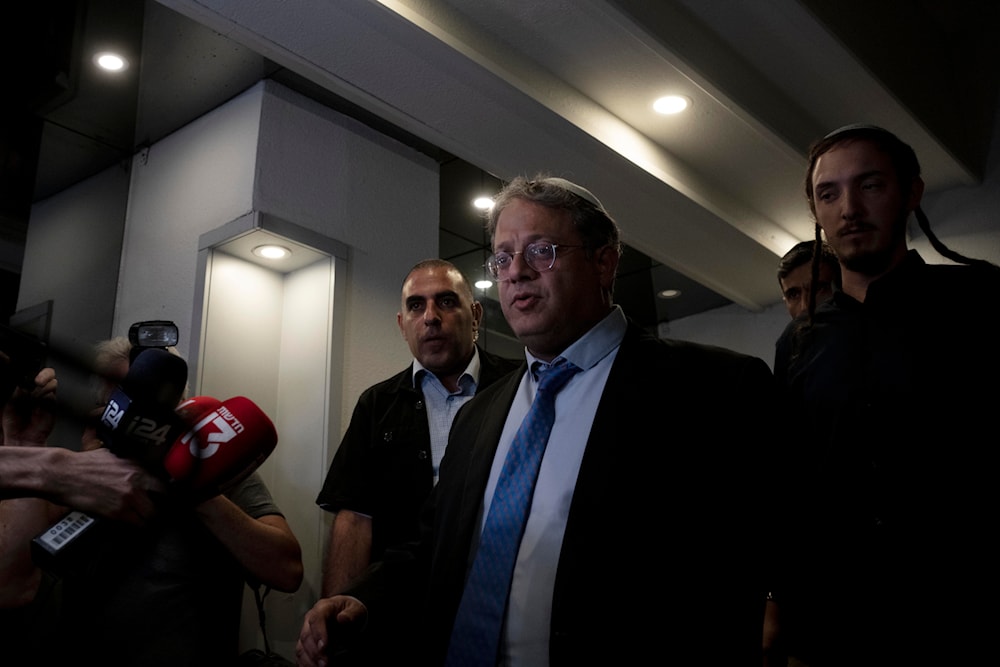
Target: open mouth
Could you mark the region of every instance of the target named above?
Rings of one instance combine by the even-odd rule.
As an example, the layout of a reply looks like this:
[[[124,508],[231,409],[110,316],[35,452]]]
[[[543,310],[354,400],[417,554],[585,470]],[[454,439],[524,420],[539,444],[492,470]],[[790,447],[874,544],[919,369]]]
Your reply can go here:
[[[520,308],[524,308],[533,304],[540,299],[536,294],[523,293],[514,296],[511,300],[511,304],[515,307]]]

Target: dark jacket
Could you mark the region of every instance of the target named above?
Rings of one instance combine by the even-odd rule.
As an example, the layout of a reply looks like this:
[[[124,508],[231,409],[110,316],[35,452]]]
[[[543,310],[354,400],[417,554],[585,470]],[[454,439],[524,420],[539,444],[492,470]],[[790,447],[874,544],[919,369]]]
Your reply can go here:
[[[612,367],[586,447],[569,514],[553,594],[550,654],[552,667],[586,664],[641,664],[677,660],[677,664],[759,665],[765,587],[761,565],[766,457],[773,404],[773,377],[764,361],[715,347],[659,340],[630,325]],[[397,618],[424,621],[427,653],[417,656],[427,664],[441,665],[462,591],[477,519],[495,450],[514,395],[526,367],[479,393],[456,415],[439,481],[426,507],[421,541],[405,549],[390,549],[383,563],[351,591],[370,606],[370,626],[407,603],[419,605]]]
[[[812,322],[791,322],[776,346],[775,371],[788,430],[802,435],[789,447],[786,492],[793,530],[779,552],[791,556],[778,591],[783,630],[795,656],[810,665],[975,664],[987,654],[996,657],[992,639],[1000,614],[981,601],[998,597],[997,550],[990,526],[997,524],[996,413],[1000,400],[1000,351],[994,307],[1000,288],[1000,269],[987,266],[929,265],[912,249],[902,263],[870,285],[863,304],[841,291],[817,309]]]
[[[342,440],[317,499],[317,504],[330,511],[345,509],[372,516],[372,560],[377,560],[387,546],[414,538],[418,535],[419,509],[433,488],[433,469],[428,421],[422,393],[412,385],[412,365],[396,375],[374,385],[362,393],[355,407],[349,427]],[[496,356],[479,349],[480,372],[477,393],[517,366],[518,362]]]

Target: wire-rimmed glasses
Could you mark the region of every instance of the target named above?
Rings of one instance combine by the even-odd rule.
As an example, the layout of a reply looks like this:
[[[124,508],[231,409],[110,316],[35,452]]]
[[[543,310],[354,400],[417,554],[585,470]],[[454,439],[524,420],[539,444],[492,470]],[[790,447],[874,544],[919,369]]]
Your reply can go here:
[[[568,249],[585,247],[581,245],[556,244],[540,241],[536,241],[526,245],[523,250],[511,253],[503,251],[497,252],[488,258],[485,266],[490,275],[497,281],[508,280],[507,274],[515,255],[521,255],[525,263],[536,272],[546,272],[553,268],[556,258],[556,248]]]

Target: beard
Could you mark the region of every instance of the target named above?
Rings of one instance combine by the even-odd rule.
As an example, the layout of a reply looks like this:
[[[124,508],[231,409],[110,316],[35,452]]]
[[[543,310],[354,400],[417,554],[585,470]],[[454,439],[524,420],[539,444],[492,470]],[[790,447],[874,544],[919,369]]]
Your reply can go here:
[[[891,226],[887,237],[881,242],[872,247],[864,247],[848,249],[838,253],[842,266],[849,271],[870,276],[881,275],[889,270],[898,257],[900,247],[905,247],[905,232],[909,211],[900,214]]]
[[[849,255],[845,254],[841,259],[841,263],[845,269],[854,273],[871,276],[885,273],[890,267],[894,254],[892,246],[876,249],[862,251]]]

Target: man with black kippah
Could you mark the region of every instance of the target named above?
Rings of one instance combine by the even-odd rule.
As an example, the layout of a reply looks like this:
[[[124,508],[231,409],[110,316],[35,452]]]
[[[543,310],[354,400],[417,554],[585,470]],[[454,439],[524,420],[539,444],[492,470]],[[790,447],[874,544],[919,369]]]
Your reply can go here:
[[[995,319],[987,315],[1000,290],[1000,268],[979,260],[971,260],[948,249],[934,236],[920,207],[924,187],[914,150],[884,128],[852,125],[832,133],[811,147],[805,188],[816,222],[839,258],[843,286],[810,317],[790,323],[777,345],[775,369],[786,413],[800,419],[789,447],[790,476],[785,487],[790,506],[789,562],[775,594],[782,609],[783,629],[791,655],[814,667],[829,665],[980,664],[984,655],[995,656],[997,578],[995,537],[997,500],[994,470],[1000,353]],[[937,251],[963,266],[928,265],[907,243],[906,225],[912,212]]]

